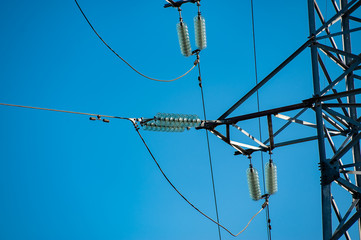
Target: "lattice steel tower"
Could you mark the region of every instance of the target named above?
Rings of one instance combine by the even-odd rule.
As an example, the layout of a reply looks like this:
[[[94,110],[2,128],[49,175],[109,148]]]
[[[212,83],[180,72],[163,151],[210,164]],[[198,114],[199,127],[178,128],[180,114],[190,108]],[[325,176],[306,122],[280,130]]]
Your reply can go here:
[[[361,53],[352,53],[351,44],[351,35],[361,30],[361,18],[353,15],[361,4],[361,0],[340,0],[338,4],[335,0],[328,0],[333,6],[335,14],[328,19],[325,19],[316,0],[307,0],[309,16],[309,37],[306,42],[221,116],[216,120],[203,122],[197,129],[206,129],[237,150],[235,154],[249,155],[256,151],[269,151],[279,147],[314,140],[318,141],[321,177],[323,240],[337,239],[343,236],[350,240],[348,229],[358,221],[360,240],[361,238],[361,155],[360,151],[361,127],[361,117],[357,117],[357,108],[361,107],[359,96],[361,88],[355,88],[354,80],[361,80],[361,76],[357,75],[357,71],[361,69]],[[233,117],[227,117],[232,113],[302,52],[309,47],[311,51],[311,55],[313,86],[313,97],[305,100],[301,103]],[[268,121],[269,138],[263,142],[257,139],[236,124],[242,121],[266,116]],[[304,138],[299,138],[284,142],[275,142],[274,137],[287,128],[292,122],[317,129],[317,135]],[[343,217],[340,213],[331,190],[332,183],[336,183],[345,189],[345,194],[351,194],[352,198],[349,209]],[[234,141],[230,130],[241,132],[253,140],[254,146]],[[300,120],[300,116],[309,109],[313,109],[316,116],[316,123],[313,124]],[[286,120],[288,122],[274,133],[272,123],[274,118]],[[293,117],[289,117],[280,113],[298,110],[300,111]],[[332,226],[332,218],[333,212],[339,222],[338,226]],[[326,86],[321,89],[320,77],[325,78],[327,82]],[[226,125],[224,132],[216,128],[222,125]],[[360,27],[350,28],[351,20],[353,25],[359,24]],[[361,38],[354,43],[361,46]],[[356,178],[350,178],[351,173]],[[325,60],[321,55],[327,56]],[[321,40],[326,43],[321,44]]]

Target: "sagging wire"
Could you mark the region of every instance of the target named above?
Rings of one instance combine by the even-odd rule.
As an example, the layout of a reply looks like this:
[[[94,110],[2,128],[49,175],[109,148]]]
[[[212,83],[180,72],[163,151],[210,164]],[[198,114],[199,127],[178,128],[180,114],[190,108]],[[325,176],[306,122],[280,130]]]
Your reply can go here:
[[[208,152],[210,168],[211,178],[212,182],[213,192],[215,207],[217,223],[219,223],[219,219],[218,206],[217,202],[215,184],[214,179],[213,168],[211,152],[208,130],[206,130],[206,137]],[[198,65],[198,79],[199,85],[201,92],[202,104],[203,108],[204,120],[207,121],[206,111],[204,94],[202,80],[201,69],[200,64],[200,60],[199,53],[197,53]],[[218,229],[219,239],[221,240],[222,237],[221,236],[220,226],[218,224]]]
[[[254,13],[254,9],[253,0],[251,0],[251,8],[252,28],[253,44],[254,60],[255,72],[255,76],[256,86],[258,83],[258,77],[257,60],[256,43],[255,32]],[[269,212],[269,205],[267,205],[266,214],[267,234],[269,240],[271,240],[271,230]],[[262,171],[263,181],[263,188],[265,192],[265,182],[264,165],[263,152],[261,152]],[[260,110],[260,102],[259,93],[258,89],[256,93],[257,99],[257,103],[258,113]],[[262,142],[262,137],[261,120],[262,119],[258,118],[259,131],[260,135],[260,139]]]
[[[175,81],[186,76],[189,73],[196,67],[197,63],[196,60],[193,65],[187,72],[180,76],[173,79],[168,80],[164,80],[150,77],[140,72],[129,63],[123,58],[114,50],[109,46],[106,42],[98,33],[90,22],[80,6],[77,1],[77,0],[74,1],[82,14],[84,18],[93,31],[97,36],[110,51],[112,52],[120,59],[126,64],[134,71],[140,75],[146,78],[154,81],[163,82],[170,82]]]
[[[36,107],[21,105],[2,103],[0,105],[7,106],[15,107],[32,109],[48,111],[67,113],[74,114],[91,116],[89,120],[101,120],[101,118],[110,118],[130,121],[133,125],[135,129],[142,141],[163,176],[175,191],[194,209],[208,219],[226,231],[232,236],[236,237],[246,230],[252,221],[268,204],[268,198],[265,198],[265,201],[261,208],[250,220],[244,229],[237,234],[234,234],[224,226],[220,224],[204,213],[191,203],[173,184],[166,175],[155,158],[153,154],[142,136],[139,131],[138,122],[145,121],[141,118],[131,118],[121,117],[109,115],[105,115],[89,113],[79,112],[74,111],[62,110],[47,108]],[[94,115],[98,119],[92,119]],[[108,122],[110,121],[105,121]]]
[[[216,224],[221,228],[228,232],[231,236],[236,237],[238,236],[246,230],[252,221],[260,212],[267,207],[269,203],[268,201],[268,197],[265,197],[265,201],[262,206],[260,210],[253,216],[247,224],[239,233],[235,234],[233,233],[225,227],[207,215],[190,202],[175,186],[170,180],[164,172],[147,144],[141,134],[138,126],[136,120],[132,119],[129,120],[132,122],[135,129],[140,138],[150,155],[160,171],[165,179],[178,194],[180,196],[194,209],[202,215],[212,222]]]

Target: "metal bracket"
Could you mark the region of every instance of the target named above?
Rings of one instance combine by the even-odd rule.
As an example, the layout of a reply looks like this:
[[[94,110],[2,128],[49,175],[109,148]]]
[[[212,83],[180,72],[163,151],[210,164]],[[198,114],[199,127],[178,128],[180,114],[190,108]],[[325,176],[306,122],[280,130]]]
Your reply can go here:
[[[340,177],[339,168],[339,166],[338,162],[331,163],[329,159],[327,159],[326,162],[321,162],[320,161],[319,166],[321,173],[321,185],[323,186],[328,185]]]

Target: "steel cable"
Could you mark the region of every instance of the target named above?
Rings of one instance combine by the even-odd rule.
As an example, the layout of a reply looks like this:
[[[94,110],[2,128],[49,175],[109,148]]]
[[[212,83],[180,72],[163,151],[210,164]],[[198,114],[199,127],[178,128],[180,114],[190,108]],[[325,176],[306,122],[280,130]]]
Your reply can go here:
[[[231,235],[235,237],[236,237],[246,230],[254,218],[267,206],[268,206],[268,201],[267,201],[263,204],[261,209],[252,217],[244,229],[238,233],[234,234],[229,230],[225,227],[220,224],[204,213],[191,203],[173,184],[166,175],[155,158],[153,154],[142,136],[139,131],[139,129],[136,123],[137,119],[135,118],[127,118],[107,115],[103,115],[88,113],[79,112],[63,110],[35,107],[22,105],[8,104],[4,103],[0,103],[0,105],[7,106],[15,107],[32,109],[50,111],[58,112],[75,114],[91,116],[97,116],[118,119],[131,121],[135,128],[135,129],[142,141],[160,171],[165,179],[178,194],[193,208],[205,217],[226,231]]]
[[[135,122],[132,121],[136,131],[150,155],[165,179],[178,194],[180,196],[194,209],[202,215],[226,231],[231,235],[234,237],[238,236],[247,229],[249,225],[256,216],[268,205],[268,201],[267,201],[263,204],[261,209],[252,217],[248,223],[239,233],[235,234],[234,234],[229,230],[227,228],[220,224],[204,213],[195,206],[177,189],[166,175],[160,166],[158,162],[151,151],[141,134],[140,135],[139,129]]]
[[[216,215],[217,223],[219,223],[219,219],[218,206],[217,202],[215,184],[214,180],[213,167],[211,153],[209,138],[208,130],[206,130],[206,139],[207,143],[209,160],[211,177],[212,183],[214,200],[215,204]],[[198,62],[198,71],[199,77],[198,75],[199,85],[201,90],[202,104],[203,108],[204,120],[207,121],[206,111],[204,95],[203,88],[201,72],[200,62]],[[218,230],[219,238],[220,240],[222,239],[221,234],[220,227],[218,224]],[[199,55],[197,55],[197,60],[199,57]]]
[[[192,71],[194,69],[198,62],[196,61],[195,60],[194,64],[187,72],[180,76],[176,78],[168,80],[163,80],[150,77],[149,77],[144,74],[140,72],[136,69],[129,63],[123,58],[114,50],[108,45],[98,33],[88,19],[80,6],[77,1],[78,0],[75,0],[75,2],[86,21],[93,31],[97,36],[110,51],[112,52],[120,59],[126,64],[133,70],[140,75],[146,78],[154,81],[163,82],[170,82],[175,81],[181,78],[182,78]]]
[[[254,11],[253,0],[251,0],[251,11],[252,25],[253,45],[254,60],[255,72],[255,76],[256,86],[258,83],[258,75],[257,62],[256,47],[255,30],[254,15]],[[269,240],[271,240],[271,230],[269,214],[269,205],[267,205],[266,214],[267,234]],[[261,152],[262,175],[263,177],[263,188],[265,192],[265,180],[264,165],[263,152]],[[259,93],[258,89],[256,93],[257,101],[257,105],[258,113],[260,110],[260,102]],[[258,118],[259,131],[260,137],[260,141],[262,141],[262,135],[261,120],[262,119]]]

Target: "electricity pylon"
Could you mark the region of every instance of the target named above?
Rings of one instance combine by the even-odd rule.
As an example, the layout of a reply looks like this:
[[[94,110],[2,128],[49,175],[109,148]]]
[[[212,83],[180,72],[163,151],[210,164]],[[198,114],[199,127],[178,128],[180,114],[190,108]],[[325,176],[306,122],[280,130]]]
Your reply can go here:
[[[361,93],[361,88],[356,89],[354,79],[361,80],[361,76],[357,75],[357,70],[361,70],[361,53],[352,53],[351,44],[351,35],[355,32],[361,30],[361,19],[352,15],[361,6],[361,0],[340,0],[338,4],[335,0],[329,0],[336,12],[330,19],[325,19],[316,0],[308,0],[309,32],[308,40],[268,75],[216,120],[205,121],[196,129],[206,129],[237,150],[236,154],[250,155],[257,151],[271,151],[275,148],[314,140],[318,140],[320,170],[321,174],[323,240],[337,239],[344,235],[349,240],[348,229],[358,221],[361,240],[361,155],[360,151],[361,127],[361,118],[357,116],[357,110],[361,105],[356,96]],[[309,48],[311,51],[311,61],[313,84],[313,96],[296,104],[238,116],[229,117],[233,112],[267,83],[302,52]],[[262,142],[240,127],[238,123],[246,120],[267,117],[269,137],[266,141]],[[317,128],[317,135],[280,142],[275,141],[277,135],[286,130],[291,123],[301,124],[307,127]],[[334,183],[345,189],[345,194],[351,194],[352,198],[349,210],[342,216],[339,211],[330,187]],[[240,131],[253,141],[254,145],[247,144],[235,141],[231,131]],[[300,118],[309,108],[315,112],[315,124],[300,120]],[[288,121],[274,133],[272,121],[276,118]],[[322,74],[328,83],[325,87],[321,88],[320,78]],[[332,226],[332,212],[339,221],[338,226]],[[296,110],[300,111],[294,116],[290,117],[282,114]],[[359,23],[360,27],[350,29],[350,20],[354,25]],[[218,127],[223,125],[227,128],[222,132]],[[350,178],[350,174],[356,175],[354,180]],[[327,43],[321,44],[320,41],[327,39]],[[337,46],[338,42],[342,42],[342,47]],[[326,55],[326,60],[323,60],[322,55]],[[339,86],[344,88],[341,92]],[[361,44],[360,39],[356,44]],[[334,68],[339,68],[336,72]]]

